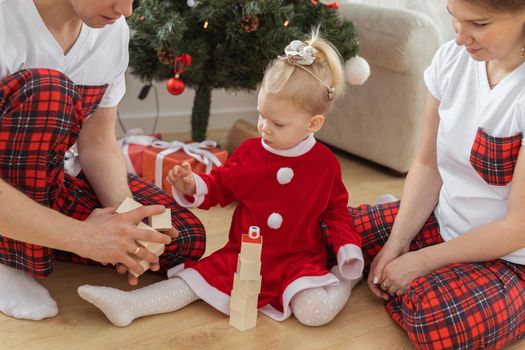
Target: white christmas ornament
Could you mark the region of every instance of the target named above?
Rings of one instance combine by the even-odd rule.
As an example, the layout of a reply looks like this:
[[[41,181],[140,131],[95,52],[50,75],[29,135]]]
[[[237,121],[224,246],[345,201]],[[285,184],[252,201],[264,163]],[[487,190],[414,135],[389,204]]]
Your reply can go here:
[[[284,185],[290,183],[294,175],[294,173],[292,169],[288,167],[282,167],[284,168],[280,168],[277,172],[277,180],[279,184]]]
[[[367,61],[363,58],[359,56],[356,56],[351,58],[345,62],[345,75],[346,79],[350,84],[355,85],[361,85],[367,80],[370,75],[370,67]]]
[[[283,219],[281,215],[277,213],[272,213],[268,218],[267,223],[269,227],[273,229],[277,229],[281,227]]]
[[[195,0],[187,0],[187,6],[192,8],[196,6],[196,2],[198,1]]]

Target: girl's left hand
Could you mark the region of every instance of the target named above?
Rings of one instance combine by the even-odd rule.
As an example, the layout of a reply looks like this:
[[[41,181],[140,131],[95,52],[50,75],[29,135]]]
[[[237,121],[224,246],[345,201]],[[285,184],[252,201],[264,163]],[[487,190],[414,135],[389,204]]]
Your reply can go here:
[[[418,277],[425,275],[433,271],[429,268],[428,263],[421,252],[422,251],[412,251],[398,257],[387,264],[383,271],[383,278],[379,287],[392,296],[399,296],[404,294],[409,289],[411,282]]]

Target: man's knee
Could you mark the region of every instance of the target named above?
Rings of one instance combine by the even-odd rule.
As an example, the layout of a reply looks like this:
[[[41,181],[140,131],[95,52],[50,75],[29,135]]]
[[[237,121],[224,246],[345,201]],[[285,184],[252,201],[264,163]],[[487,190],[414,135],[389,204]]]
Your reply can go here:
[[[80,112],[81,105],[80,96],[74,83],[66,76],[62,73],[53,69],[41,68],[29,69],[19,71],[4,80],[4,99],[12,101],[5,106],[8,108],[14,108],[22,104],[32,103],[31,107],[23,109],[29,113],[39,112],[39,110],[46,111],[46,118],[67,118],[74,115],[75,107]],[[3,111],[4,114],[10,111]],[[27,119],[27,114],[23,116]]]

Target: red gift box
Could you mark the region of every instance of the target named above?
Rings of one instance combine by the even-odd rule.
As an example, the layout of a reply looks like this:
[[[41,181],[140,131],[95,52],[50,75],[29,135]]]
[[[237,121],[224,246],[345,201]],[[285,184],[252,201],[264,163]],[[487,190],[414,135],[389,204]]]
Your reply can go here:
[[[146,148],[154,142],[161,139],[160,133],[156,133],[148,135],[145,135],[141,129],[130,129],[123,138],[118,140],[118,142],[124,155],[126,161],[127,171],[142,177],[143,171],[143,153]]]
[[[223,164],[226,160],[228,156],[228,152],[223,149],[217,148],[214,141],[207,140],[199,143],[197,142],[185,143],[177,141],[169,142],[159,141],[153,143],[153,146],[146,147],[143,154],[143,178],[147,181],[153,183],[162,188],[169,193],[171,193],[171,184],[165,180],[169,172],[175,165],[179,165],[186,161],[188,162],[195,173],[208,173],[214,168]]]

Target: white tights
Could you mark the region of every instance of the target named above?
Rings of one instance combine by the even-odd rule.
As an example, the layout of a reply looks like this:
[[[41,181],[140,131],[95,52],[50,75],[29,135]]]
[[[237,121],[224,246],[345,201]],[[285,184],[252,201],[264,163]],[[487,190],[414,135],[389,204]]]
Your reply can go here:
[[[175,278],[166,280],[132,291],[124,291],[112,288],[87,285],[80,286],[77,291],[82,298],[98,307],[114,325],[122,327],[128,326],[135,319],[143,316],[171,312],[184,307],[199,298],[186,283],[183,279]]]
[[[328,323],[333,320],[346,304],[349,298],[352,289],[359,280],[353,281],[341,281],[337,286],[329,286],[306,289],[298,293],[292,298],[291,303],[292,312],[299,322],[307,326],[320,326]]]
[[[107,287],[101,287],[86,285],[78,287],[78,293],[82,298],[98,307],[114,325],[124,327],[128,325],[135,319],[143,316],[171,312],[182,308],[199,298],[182,278],[175,277],[152,285],[129,292]],[[291,306],[293,313],[302,324],[310,326],[319,326],[329,322],[337,315],[347,302],[353,287],[358,281],[342,281],[336,286],[321,287],[303,290],[294,296],[291,301]]]

